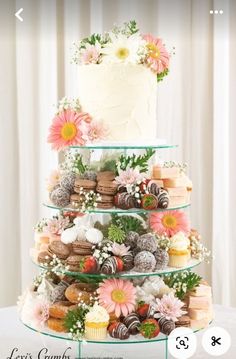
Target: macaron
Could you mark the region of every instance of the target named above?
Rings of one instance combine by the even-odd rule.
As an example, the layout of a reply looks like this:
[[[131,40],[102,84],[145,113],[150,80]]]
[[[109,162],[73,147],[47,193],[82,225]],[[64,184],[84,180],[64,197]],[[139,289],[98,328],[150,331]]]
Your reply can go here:
[[[50,263],[52,260],[52,255],[47,251],[40,251],[38,254],[38,255],[37,259],[38,263],[46,264],[50,264]]]
[[[66,264],[67,267],[68,265],[68,269],[73,272],[77,272],[80,271],[80,264],[81,260],[85,257],[84,256],[76,255],[70,255],[66,260],[65,264]]]
[[[93,245],[92,243],[82,240],[76,240],[76,241],[72,243],[73,254],[74,253],[78,255],[86,256],[87,255],[91,255],[93,251],[92,249]]]
[[[98,183],[100,181],[113,181],[115,178],[115,173],[111,171],[100,171],[102,172],[98,172],[97,175],[97,179]]]
[[[175,322],[175,326],[176,328],[179,327],[190,327],[190,320],[189,316],[185,315],[180,317],[179,316],[178,321]]]
[[[109,209],[114,207],[114,196],[111,196],[104,194],[101,195],[101,200],[97,202],[97,208],[104,209]]]
[[[82,194],[82,196],[78,194],[72,194],[70,197],[70,204],[72,208],[78,208],[80,205],[82,201],[84,196]]]
[[[115,194],[117,191],[117,184],[111,181],[99,181],[96,189],[98,193],[102,194],[111,195],[109,196],[115,195]]]
[[[55,254],[58,258],[63,260],[65,259],[69,256],[70,252],[70,246],[63,243],[61,241],[55,240],[56,241],[52,241],[48,247],[48,250],[51,255],[53,255]]]
[[[96,186],[96,181],[85,179],[81,179],[79,178],[75,180],[75,183],[74,190],[76,193],[80,193],[81,188],[82,189],[86,192],[93,190],[95,190]]]

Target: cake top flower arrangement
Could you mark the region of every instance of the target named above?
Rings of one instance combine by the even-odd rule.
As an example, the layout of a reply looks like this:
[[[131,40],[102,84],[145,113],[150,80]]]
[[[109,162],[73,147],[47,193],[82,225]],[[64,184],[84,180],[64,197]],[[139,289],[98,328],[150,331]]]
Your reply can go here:
[[[89,37],[85,38],[78,43],[74,44],[75,50],[72,60],[74,63],[82,65],[97,64],[112,64],[116,63],[133,64],[139,64],[149,67],[157,77],[157,81],[161,81],[169,72],[169,64],[170,56],[161,38],[156,37],[150,34],[142,34],[137,26],[136,21],[131,21],[120,27],[116,26],[112,28],[112,30],[103,34],[93,34]]]

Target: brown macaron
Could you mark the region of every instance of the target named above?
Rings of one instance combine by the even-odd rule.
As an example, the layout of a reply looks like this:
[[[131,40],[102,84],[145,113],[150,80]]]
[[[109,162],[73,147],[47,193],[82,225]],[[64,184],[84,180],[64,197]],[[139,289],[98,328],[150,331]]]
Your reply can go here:
[[[52,241],[48,247],[48,250],[51,255],[55,254],[58,258],[63,260],[67,258],[69,256],[70,252],[70,246],[67,245],[58,240],[54,240],[56,241]]]
[[[87,192],[93,190],[95,190],[96,186],[96,181],[89,180],[87,179],[81,179],[79,178],[75,180],[75,183],[74,190],[76,193],[80,193],[80,190],[83,189],[83,191]]]
[[[77,209],[80,205],[82,201],[83,203],[84,196],[82,195],[76,194],[72,194],[70,197],[70,203],[71,207]]]
[[[82,240],[77,240],[72,243],[72,247],[73,253],[77,254],[82,256],[91,255],[93,251],[92,246],[93,248],[93,244],[89,242]]]
[[[101,196],[101,200],[97,202],[97,208],[104,209],[109,209],[114,207],[114,196],[111,196],[103,194]]]
[[[189,316],[185,315],[180,317],[179,316],[178,321],[175,322],[175,326],[176,328],[179,327],[190,327],[190,320]]]
[[[52,262],[52,257],[51,253],[50,253],[47,251],[42,251],[38,253],[38,255],[37,259],[38,263],[44,264],[48,264],[46,265],[50,264],[51,260]]]
[[[80,264],[81,260],[85,257],[84,256],[76,255],[72,254],[74,255],[71,255],[67,258],[65,263],[68,267],[69,271],[75,272],[79,272],[80,270]]]
[[[97,182],[102,181],[113,181],[115,178],[115,173],[111,171],[100,171],[102,172],[98,172],[97,175]]]
[[[96,189],[98,193],[103,194],[109,195],[111,196],[116,194],[117,190],[117,184],[115,182],[109,181],[100,181],[99,183],[98,181],[97,187]]]

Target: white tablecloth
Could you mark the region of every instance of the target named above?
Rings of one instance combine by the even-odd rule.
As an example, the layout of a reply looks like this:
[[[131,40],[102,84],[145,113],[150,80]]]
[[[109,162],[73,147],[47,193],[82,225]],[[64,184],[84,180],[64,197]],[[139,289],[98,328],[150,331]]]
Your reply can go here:
[[[9,307],[0,309],[0,359],[21,359],[20,355],[25,355],[24,359],[75,359],[77,356],[77,350],[76,343],[48,337],[32,331],[21,324],[15,307]],[[103,345],[89,344],[83,345],[82,352],[82,357],[88,359],[108,358],[125,359],[159,359],[164,358],[164,342],[162,343],[134,344],[118,345]],[[229,351],[220,358],[231,359],[236,358],[236,308],[227,308],[217,305],[215,308],[215,319],[212,325],[225,328],[231,334],[232,345]],[[211,358],[211,356],[205,352],[201,344],[202,331],[196,334],[198,341],[198,349],[193,359],[200,359]],[[43,351],[41,356],[37,356],[42,348],[48,348],[47,357]],[[11,357],[11,352],[15,347],[19,350]],[[64,351],[70,347],[66,353],[67,357],[62,357]],[[173,357],[169,355],[168,359]]]

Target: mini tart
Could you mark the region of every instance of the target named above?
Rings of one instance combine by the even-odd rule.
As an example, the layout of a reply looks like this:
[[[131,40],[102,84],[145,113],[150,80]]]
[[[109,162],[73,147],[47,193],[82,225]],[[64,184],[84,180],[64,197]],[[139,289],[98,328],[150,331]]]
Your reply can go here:
[[[68,332],[68,331],[64,325],[64,323],[63,319],[49,318],[47,322],[48,328],[57,332]]]
[[[65,296],[70,302],[75,304],[79,303],[83,301],[86,304],[90,305],[93,301],[93,297],[95,297],[96,293],[97,286],[95,285],[90,284],[86,283],[73,283],[67,288],[65,292]]]
[[[49,309],[49,313],[50,317],[58,319],[64,319],[66,316],[69,310],[76,308],[76,305],[73,304],[68,301],[60,301],[50,305]]]
[[[170,267],[181,268],[187,265],[188,262],[190,257],[190,254],[188,249],[184,250],[179,250],[171,248],[168,252],[169,256],[169,262],[168,264]]]

